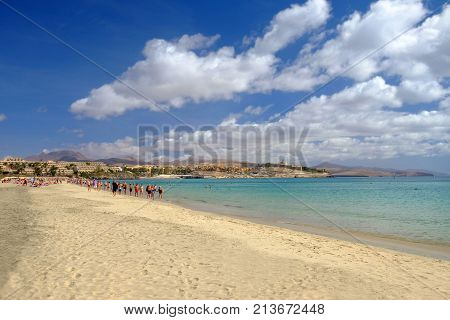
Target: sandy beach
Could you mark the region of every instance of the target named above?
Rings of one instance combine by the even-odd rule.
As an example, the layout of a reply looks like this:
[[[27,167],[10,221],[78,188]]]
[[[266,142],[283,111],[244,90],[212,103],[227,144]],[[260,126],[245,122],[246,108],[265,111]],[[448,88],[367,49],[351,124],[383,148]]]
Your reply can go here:
[[[89,191],[78,186],[66,184],[37,188],[28,188],[3,183],[0,187],[0,298],[5,299],[450,299],[450,262],[285,229],[192,210],[161,201],[150,201],[127,196],[112,197],[108,192]]]

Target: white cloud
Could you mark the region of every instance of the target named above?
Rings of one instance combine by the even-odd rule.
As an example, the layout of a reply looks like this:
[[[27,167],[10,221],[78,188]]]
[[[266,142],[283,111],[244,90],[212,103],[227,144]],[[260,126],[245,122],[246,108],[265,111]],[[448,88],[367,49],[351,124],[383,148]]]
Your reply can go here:
[[[257,38],[254,47],[251,51],[259,55],[263,55],[275,53],[282,49],[286,46],[299,38],[308,31],[313,30],[321,26],[329,17],[330,7],[328,3],[324,0],[309,0],[303,5],[293,4],[291,7],[280,12],[273,18],[266,32],[262,38]]]
[[[223,99],[231,99],[235,93],[248,91],[256,79],[269,76],[272,72],[272,66],[275,61],[274,56],[260,56],[243,54],[236,55],[233,47],[223,47],[218,50],[202,56],[185,48],[186,44],[180,45],[181,38],[178,42],[168,42],[164,40],[150,40],[143,51],[146,59],[137,63],[121,76],[121,80],[145,96],[172,107],[179,107],[188,101],[200,102],[201,101]],[[72,112],[99,119],[109,116],[120,115],[126,111],[138,108],[149,108],[155,111],[160,111],[157,107],[119,82],[116,81],[91,91],[89,97],[77,101],[70,106]]]
[[[297,142],[298,135],[289,141],[272,144],[269,150],[265,150],[256,142],[246,141],[245,150],[241,148],[243,139],[242,130],[270,130],[277,127],[284,128],[309,128],[309,136],[302,149],[310,161],[385,158],[404,156],[450,155],[450,101],[448,83],[450,72],[450,6],[444,6],[442,11],[421,22],[428,13],[422,2],[417,0],[381,0],[373,3],[366,13],[355,12],[348,17],[332,32],[326,31],[314,36],[302,49],[294,62],[286,65],[276,56],[277,52],[307,33],[320,27],[327,20],[330,9],[326,2],[317,0],[293,6],[275,15],[262,37],[245,37],[246,45],[255,44],[243,53],[236,53],[232,46],[211,50],[219,36],[207,37],[202,35],[184,36],[175,41],[149,40],[144,50],[145,59],[135,64],[122,75],[120,79],[167,107],[180,107],[188,101],[196,102],[230,98],[239,93],[267,92],[271,90],[294,91],[310,90],[337,75],[373,50],[378,48],[411,26],[415,27],[344,75],[352,81],[346,89],[327,95],[315,96],[300,104],[276,121],[265,123],[238,124],[238,120],[245,115],[258,115],[265,111],[265,107],[249,106],[239,113],[232,113],[218,125],[217,130],[225,134],[232,132],[231,140],[236,144],[231,149],[226,145],[230,137],[214,140],[212,131],[196,132],[195,136],[204,136],[220,158],[232,156],[234,160],[242,160],[244,150],[249,161],[260,153],[270,152],[273,161],[289,155],[291,144]],[[131,109],[144,108],[156,110],[155,106],[138,96],[116,81],[93,90],[87,98],[76,101],[71,108],[73,112],[98,119],[121,114]],[[120,154],[127,155],[138,154],[134,140],[128,137],[111,143],[95,143],[83,145],[84,152],[112,155],[117,148]],[[181,136],[163,137],[166,141],[178,142],[199,156],[207,155],[203,148]],[[176,153],[173,157],[188,157],[190,153]],[[407,110],[404,106],[420,104],[417,108]]]
[[[355,12],[336,28],[336,35],[325,42],[322,46],[316,45],[305,46],[294,63],[282,70],[274,79],[274,88],[281,90],[285,89],[291,91],[308,89],[346,71],[345,76],[358,81],[364,81],[376,74],[383,73],[394,76],[400,76],[405,85],[405,90],[425,84],[435,87],[430,93],[424,92],[421,100],[416,97],[411,102],[424,102],[442,98],[442,88],[437,88],[442,80],[450,76],[450,5],[444,6],[442,12],[433,15],[421,23],[427,12],[421,0],[381,0],[371,4],[370,8],[365,14]],[[367,58],[358,65],[348,70],[349,68],[375,50],[389,43],[381,50]],[[391,42],[390,41],[412,27],[413,28]]]
[[[432,111],[421,111],[417,113],[410,113],[395,110],[405,105],[399,95],[399,88],[388,84],[380,77],[376,77],[368,81],[360,83],[329,96],[314,97],[307,101],[298,105],[278,122],[286,126],[293,125],[301,127],[310,126],[310,139],[323,139],[343,137],[379,137],[387,135],[405,137],[409,134],[419,134],[424,138],[444,139],[449,134],[450,116],[438,110]]]
[[[441,13],[435,14],[427,19],[421,24],[400,38],[391,45],[387,47],[385,55],[378,62],[382,70],[389,74],[400,75],[403,79],[427,81],[440,81],[444,78],[450,76],[449,60],[450,58],[450,5],[445,5]]]
[[[439,105],[439,108],[444,111],[450,113],[450,97],[447,97],[447,98],[441,101]]]
[[[116,157],[121,158],[138,158],[138,147],[136,144],[136,140],[130,137],[124,137],[126,138],[118,139],[113,142],[92,142],[80,145],[76,150],[79,151],[89,159],[100,159]]]
[[[259,115],[266,111],[267,109],[267,107],[256,106],[248,105],[244,110],[245,113],[252,115]]]
[[[405,80],[400,83],[399,89],[399,95],[403,101],[410,104],[431,102],[436,100],[440,100],[450,92],[449,88],[445,89],[436,81],[415,81]]]
[[[358,83],[335,94],[318,96],[298,105],[278,121],[265,123],[236,124],[240,115],[232,114],[219,125],[215,130],[197,131],[192,134],[177,134],[173,132],[159,137],[159,142],[151,152],[159,151],[159,155],[171,155],[168,159],[186,158],[193,154],[196,159],[231,159],[235,161],[277,162],[281,159],[300,162],[294,151],[304,128],[309,128],[309,133],[301,149],[304,156],[310,163],[327,160],[383,159],[404,156],[421,156],[450,155],[450,98],[444,99],[437,110],[424,110],[413,113],[401,111],[404,104],[399,95],[399,88],[388,84],[380,77],[375,77],[365,82]],[[93,144],[92,152],[97,153],[106,148],[115,150],[117,142],[110,144]],[[120,146],[120,152],[127,150],[131,153],[137,154],[133,139],[128,138],[126,147]],[[266,137],[272,138],[267,144]]]
[[[191,36],[185,35],[174,41],[156,39],[148,41],[143,51],[145,59],[136,63],[120,76],[120,80],[135,90],[131,90],[119,81],[115,81],[92,90],[88,97],[75,101],[71,106],[71,111],[77,114],[98,119],[120,115],[129,110],[140,108],[148,108],[155,111],[160,109],[151,101],[147,100],[145,96],[167,107],[179,107],[189,101],[197,102],[221,99],[230,99],[237,93],[269,90],[266,81],[272,78],[278,61],[274,53],[306,33],[322,25],[329,17],[329,6],[325,0],[310,0],[302,5],[294,5],[282,11],[275,16],[263,37],[255,39],[255,46],[237,55],[233,47],[221,47],[215,51],[197,52],[198,49],[207,49],[217,40],[218,36],[209,37],[199,34]],[[143,95],[136,94],[136,91]]]
[[[254,106],[250,105],[245,108],[243,112],[235,113],[231,113],[226,117],[222,120],[218,126],[225,126],[223,127],[237,125],[238,120],[247,115],[254,116],[260,115],[266,111],[266,110],[272,106],[273,105],[264,106],[266,107],[258,106]]]
[[[223,120],[222,121],[218,126],[231,126],[236,125],[238,120],[242,117],[242,114],[240,113],[231,113]]]
[[[0,112],[0,122],[1,122],[7,119],[7,118],[5,114],[1,114]]]
[[[309,134],[303,147],[303,155],[311,161],[358,159],[389,158],[405,155],[431,156],[439,154],[450,154],[450,106],[450,100],[444,100],[438,110],[425,110],[414,113],[400,111],[404,103],[399,94],[399,88],[388,84],[380,77],[375,77],[365,82],[358,83],[335,94],[318,96],[298,105],[290,112],[276,122],[258,124],[258,123],[238,125],[233,121],[221,124],[220,131],[234,133],[234,146],[231,151],[227,146],[226,137],[209,146],[224,157],[231,153],[235,160],[256,160],[259,154],[269,154],[270,161],[278,161],[280,157],[286,159],[290,156],[293,143],[297,143],[303,128],[309,128]],[[279,129],[289,136],[288,141],[272,143],[268,146],[248,139],[248,132],[258,131],[263,136],[268,132],[276,133]],[[289,133],[290,128],[296,129],[294,134]],[[196,152],[202,153],[203,148],[198,148]]]
[[[413,113],[398,110],[409,99],[403,99],[404,92],[398,87],[387,84],[382,77],[375,77],[365,82],[358,83],[337,93],[327,96],[314,97],[305,102],[298,105],[275,124],[284,127],[293,126],[299,128],[308,127],[310,132],[304,147],[305,156],[316,161],[340,159],[353,159],[391,158],[403,155],[411,155],[430,156],[438,154],[450,154],[449,142],[450,138],[450,113],[447,108],[447,103],[443,102],[438,110],[424,110]]]
[[[178,46],[183,49],[186,50],[204,49],[209,47],[213,45],[220,37],[220,35],[216,35],[211,37],[207,37],[201,34],[197,34],[192,36],[184,35],[178,40]]]
[[[420,0],[381,0],[373,3],[366,13],[355,12],[335,28],[335,34],[320,46],[320,39],[326,39],[329,31],[313,37],[303,47],[295,62],[285,66],[277,56],[277,52],[307,33],[317,29],[325,23],[330,13],[330,5],[324,0],[310,0],[302,5],[295,4],[275,15],[263,35],[255,38],[253,47],[241,53],[236,53],[234,48],[225,46],[215,50],[208,49],[219,39],[219,35],[209,37],[199,34],[190,36],[185,35],[174,41],[156,39],[148,41],[143,52],[145,59],[136,63],[120,76],[121,80],[141,94],[137,94],[119,81],[115,81],[92,90],[88,97],[75,101],[71,106],[71,111],[77,114],[98,119],[120,115],[127,111],[140,108],[148,108],[156,112],[172,107],[181,107],[187,102],[197,102],[230,99],[235,95],[241,93],[268,92],[272,90],[291,91],[311,90],[316,86],[339,74],[374,50],[384,45],[402,32],[413,26],[414,28],[345,74],[356,81],[364,81],[377,74],[382,73],[401,77],[402,84],[401,89],[409,103],[428,102],[442,98],[446,93],[441,81],[450,76],[449,58],[450,46],[450,6],[445,6],[442,12],[434,15],[418,25],[428,12]],[[247,45],[253,41],[246,37]],[[432,90],[421,90],[424,86]]]
[[[301,65],[305,64],[316,72],[320,69],[325,69],[328,75],[333,76],[341,72],[374,50],[382,46],[408,28],[420,21],[424,16],[426,11],[421,2],[417,0],[400,0],[388,1],[382,0],[371,4],[370,9],[364,15],[359,12],[355,12],[346,20],[336,28],[337,33],[336,37],[326,41],[322,48],[310,55],[306,54],[298,59]],[[376,55],[367,59],[359,66],[347,73],[347,75],[358,80],[365,80],[380,69],[378,62],[380,55]]]

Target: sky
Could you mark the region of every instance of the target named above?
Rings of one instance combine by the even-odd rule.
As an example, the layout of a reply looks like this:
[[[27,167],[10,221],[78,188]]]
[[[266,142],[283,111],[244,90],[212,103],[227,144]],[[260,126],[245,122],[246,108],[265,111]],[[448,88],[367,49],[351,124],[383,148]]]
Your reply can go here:
[[[91,159],[114,157],[136,157],[138,150],[138,128],[143,125],[170,129],[159,136],[163,150],[158,156],[186,159],[193,154],[201,157],[206,151],[198,141],[206,142],[218,157],[230,156],[235,160],[259,160],[256,153],[270,151],[269,161],[292,159],[292,146],[301,141],[301,163],[312,165],[325,161],[343,164],[431,170],[450,173],[450,7],[442,1],[392,0],[366,1],[328,1],[324,0],[292,1],[102,1],[0,1],[0,157],[9,155],[24,156],[45,151],[69,149],[80,151]],[[245,135],[249,131],[267,132],[295,130],[295,135],[263,145]],[[192,126],[190,137],[173,133],[177,125]],[[230,139],[211,139],[213,130],[232,135]]]

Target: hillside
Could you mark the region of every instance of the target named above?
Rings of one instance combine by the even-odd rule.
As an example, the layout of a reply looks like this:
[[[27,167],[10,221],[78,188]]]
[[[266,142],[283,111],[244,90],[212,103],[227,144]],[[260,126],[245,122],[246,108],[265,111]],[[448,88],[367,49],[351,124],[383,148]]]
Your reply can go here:
[[[316,168],[320,169],[324,169],[328,171],[332,176],[339,177],[349,176],[360,177],[373,177],[380,176],[378,177],[399,176],[434,176],[434,174],[430,172],[423,170],[402,170],[385,168],[367,167],[362,167],[357,166],[353,167],[340,165],[327,162],[317,164]]]
[[[72,162],[81,161],[85,161],[89,160],[84,155],[79,152],[74,151],[70,150],[60,150],[62,151],[43,152],[39,154],[26,157],[25,160],[32,161],[65,161]]]

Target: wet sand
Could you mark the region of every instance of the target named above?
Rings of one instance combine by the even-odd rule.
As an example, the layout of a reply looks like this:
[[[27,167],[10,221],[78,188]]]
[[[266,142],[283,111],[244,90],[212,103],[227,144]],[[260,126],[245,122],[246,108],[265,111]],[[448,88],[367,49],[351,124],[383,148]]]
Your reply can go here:
[[[446,299],[450,298],[450,262],[443,260],[404,253],[331,238],[188,209],[165,202],[144,200],[128,196],[112,197],[111,193],[91,191],[72,185],[63,184],[40,188],[25,188],[13,185],[0,185],[1,248],[0,279],[0,298],[5,299]]]
[[[329,237],[336,239],[359,243],[393,250],[428,257],[446,260],[450,261],[450,246],[444,243],[430,242],[432,241],[424,242],[414,241],[410,239],[397,237],[381,234],[362,232],[340,228],[334,225],[329,227],[323,226],[311,225],[298,222],[286,221],[282,219],[254,217],[240,214],[238,210],[226,210],[222,207],[214,207],[210,204],[198,203],[174,200],[169,202],[197,211],[213,213],[265,225],[281,227],[300,232]]]

